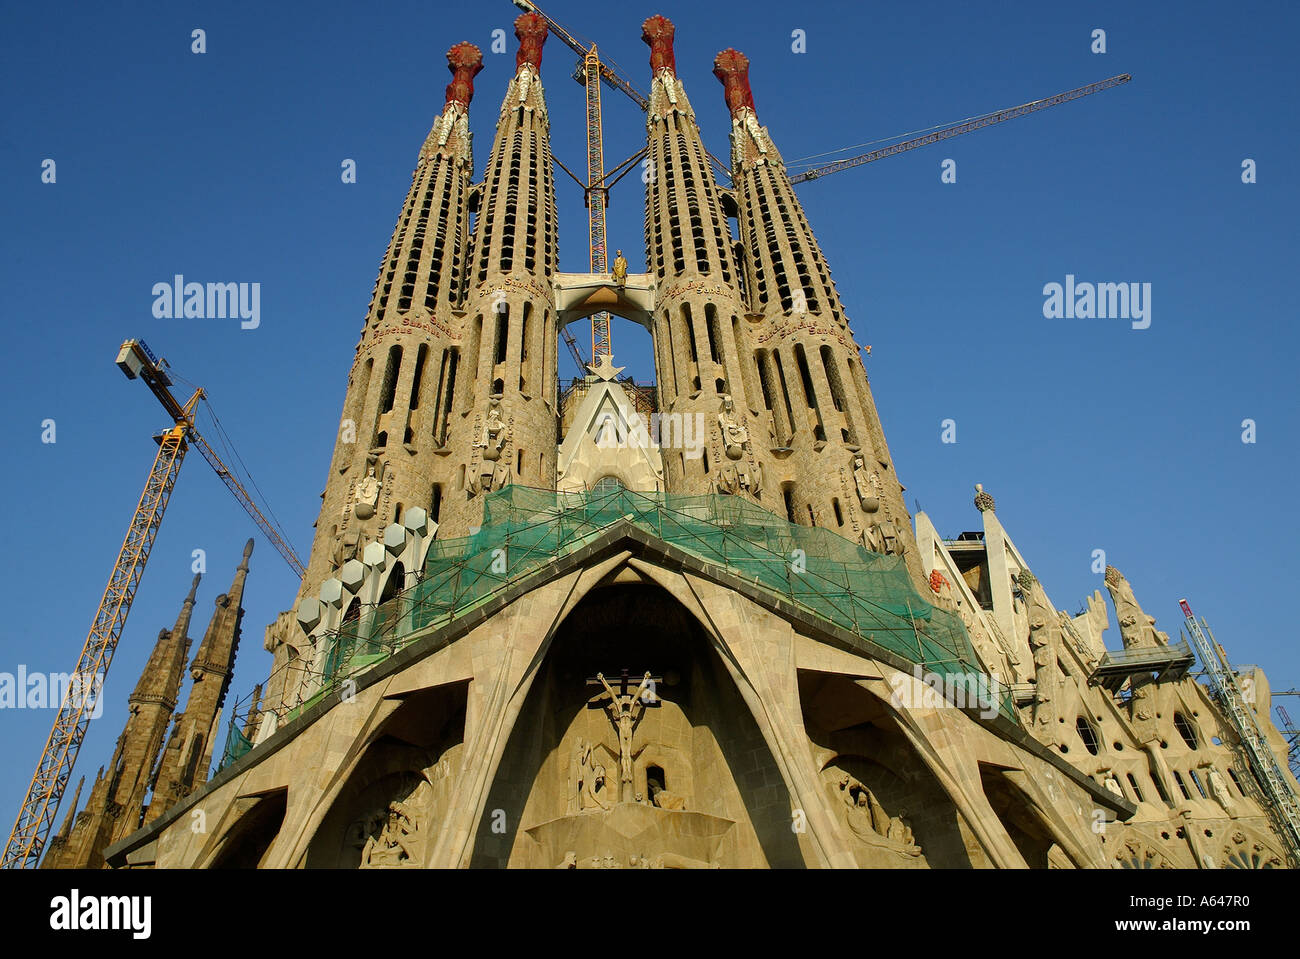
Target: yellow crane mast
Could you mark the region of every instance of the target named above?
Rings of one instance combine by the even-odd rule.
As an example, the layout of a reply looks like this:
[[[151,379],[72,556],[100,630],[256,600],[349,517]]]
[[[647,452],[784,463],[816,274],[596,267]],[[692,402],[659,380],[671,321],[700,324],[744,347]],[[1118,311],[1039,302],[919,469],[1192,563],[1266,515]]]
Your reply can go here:
[[[624,78],[609,66],[601,61],[595,44],[585,45],[530,0],[514,0],[515,5],[526,12],[537,14],[545,20],[551,33],[581,57],[573,77],[584,86],[586,97],[587,157],[587,182],[583,185],[589,220],[590,271],[594,273],[604,273],[608,271],[606,218],[610,184],[606,184],[606,173],[604,169],[600,88],[601,81],[624,93],[644,110],[648,109],[649,101]],[[612,355],[609,313],[600,313],[592,316],[592,336],[593,362],[600,363],[600,357]],[[566,332],[566,342],[578,363],[580,373],[585,372],[582,358]]]

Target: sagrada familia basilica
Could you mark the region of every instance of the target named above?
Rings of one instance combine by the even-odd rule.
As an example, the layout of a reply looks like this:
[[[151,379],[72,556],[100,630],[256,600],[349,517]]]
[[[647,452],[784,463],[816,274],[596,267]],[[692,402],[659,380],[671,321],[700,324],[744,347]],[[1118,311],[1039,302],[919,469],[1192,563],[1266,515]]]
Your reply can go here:
[[[967,533],[945,540],[925,513],[909,514],[851,324],[770,131],[759,122],[744,55],[728,48],[712,64],[731,123],[730,186],[715,179],[689,94],[675,70],[673,24],[659,15],[644,21],[651,85],[646,123],[645,272],[560,273],[551,132],[541,70],[546,20],[528,12],[514,23],[519,49],[478,179],[469,117],[481,51],[461,42],[446,53],[452,81],[419,155],[356,345],[306,574],[295,602],[264,633],[274,668],[235,725],[222,720],[239,641],[250,544],[189,665],[189,696],[180,710],[196,590],[156,643],[113,758],[47,847],[46,867],[462,867],[1269,868],[1295,865],[1294,807],[1279,806],[1252,766],[1240,719],[1190,673],[1190,648],[1158,630],[1117,568],[1104,573],[1123,648],[1106,649],[1107,604],[1098,590],[1075,616],[1059,610],[1000,521],[993,496],[978,487]],[[606,311],[646,327],[653,339],[656,388],[638,390],[604,355],[571,387],[558,382],[561,329]],[[1294,791],[1264,675],[1238,676],[1251,691],[1251,720]]]

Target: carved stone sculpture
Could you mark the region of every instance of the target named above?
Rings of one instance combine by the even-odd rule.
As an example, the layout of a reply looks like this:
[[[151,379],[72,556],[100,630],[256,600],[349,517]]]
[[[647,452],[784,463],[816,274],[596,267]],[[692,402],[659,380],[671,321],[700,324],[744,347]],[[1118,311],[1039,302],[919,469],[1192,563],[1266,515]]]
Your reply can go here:
[[[888,520],[872,524],[871,528],[872,538],[876,544],[876,551],[889,555],[902,555],[904,551],[904,545],[897,528],[892,522]]]
[[[358,483],[353,494],[352,512],[359,520],[366,520],[372,518],[375,514],[375,510],[381,490],[381,484],[375,473],[375,468],[372,464],[368,469],[367,476]]]
[[[1208,788],[1213,799],[1231,815],[1235,815],[1235,803],[1230,794],[1225,780],[1217,768],[1210,766],[1207,772]]]
[[[887,839],[903,847],[903,851],[910,856],[919,856],[923,850],[915,844],[912,831],[903,818],[906,810],[900,810],[900,816],[890,817],[869,788],[849,775],[845,775],[838,784],[842,798],[848,808],[846,819],[851,831],[859,840],[872,844],[878,844],[881,838]]]
[[[1167,634],[1155,629],[1155,619],[1145,614],[1135,597],[1131,586],[1121,572],[1113,566],[1106,566],[1105,583],[1114,603],[1123,642],[1126,649],[1137,648],[1157,648],[1168,645],[1169,639]]]
[[[722,408],[718,415],[718,420],[725,452],[727,457],[733,461],[741,459],[749,447],[749,436],[747,428],[736,417],[732,397],[728,394],[722,397]]]
[[[579,809],[608,809],[614,804],[607,789],[605,767],[594,760],[593,745],[584,740],[579,740],[576,750],[576,786]]]
[[[474,445],[483,450],[482,459],[486,462],[495,462],[499,459],[506,440],[506,425],[502,419],[500,405],[494,402],[490,408],[481,433],[480,441]]]
[[[620,693],[610,686],[602,673],[597,673],[597,678],[604,687],[609,696],[609,702],[604,706],[617,730],[620,754],[621,802],[633,801],[633,764],[632,741],[634,729],[646,702],[643,697],[650,685],[652,675],[647,671],[636,691],[630,694]]]
[[[420,826],[418,818],[412,806],[399,801],[389,803],[387,819],[378,836],[371,836],[363,847],[361,868],[386,868],[407,865],[419,865]]]
[[[1055,693],[1058,680],[1056,664],[1059,645],[1059,627],[1055,611],[1048,606],[1045,595],[1029,570],[1022,570],[1017,579],[1029,610],[1028,616],[1030,629],[1029,642],[1033,657],[1035,673],[1034,721],[1039,738],[1051,742],[1055,741]]]
[[[741,487],[741,475],[733,465],[725,465],[718,468],[711,479],[712,492],[727,494],[735,494]]]
[[[656,781],[650,781],[648,785],[651,803],[660,808],[671,810],[685,810],[685,798],[679,795],[670,792]]]
[[[864,512],[874,513],[880,509],[880,500],[876,486],[874,474],[870,474],[866,468],[864,457],[855,455],[853,459],[853,475],[859,503]]]

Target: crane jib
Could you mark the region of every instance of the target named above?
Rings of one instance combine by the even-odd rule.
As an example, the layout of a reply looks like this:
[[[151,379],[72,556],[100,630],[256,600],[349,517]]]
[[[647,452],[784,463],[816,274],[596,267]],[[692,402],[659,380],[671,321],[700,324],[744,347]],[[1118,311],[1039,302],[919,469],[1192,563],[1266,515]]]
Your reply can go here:
[[[1013,119],[1124,84],[1131,80],[1131,74],[1123,74],[1041,99],[970,119],[948,127],[880,148],[871,152],[829,163],[790,176],[791,183],[803,182],[848,169]]]

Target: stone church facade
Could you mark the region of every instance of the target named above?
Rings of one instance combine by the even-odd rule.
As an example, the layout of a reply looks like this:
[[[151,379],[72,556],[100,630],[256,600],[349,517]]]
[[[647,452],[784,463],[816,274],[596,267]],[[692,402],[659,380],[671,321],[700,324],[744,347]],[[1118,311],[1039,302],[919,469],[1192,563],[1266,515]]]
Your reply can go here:
[[[516,20],[517,63],[502,100],[483,178],[476,182],[468,113],[483,58],[470,43],[451,47],[446,102],[424,143],[371,299],[349,379],[306,576],[293,606],[265,632],[275,668],[226,745],[217,774],[162,747],[182,676],[190,603],[141,679],[158,678],[122,737],[132,788],[113,800],[97,793],[57,836],[47,864],[124,867],[938,868],[1275,867],[1294,865],[1295,847],[1244,758],[1239,733],[1115,568],[1105,574],[1127,658],[1106,652],[1107,605],[1098,591],[1078,616],[1058,611],[980,488],[974,502],[981,529],[944,541],[927,516],[908,512],[859,350],[822,253],[767,128],[758,122],[745,55],[726,49],[713,62],[731,120],[731,187],[718,183],[674,59],[672,22],[653,16],[642,27],[650,62],[644,273],[560,273],[549,118],[541,75],[546,22],[527,13]],[[558,388],[559,329],[605,310],[646,326],[655,349],[654,430],[640,430],[646,407],[602,356],[579,395]],[[1285,772],[1286,744],[1269,721],[1268,680],[1253,673],[1254,719]],[[186,734],[221,703],[204,691]],[[204,641],[227,671],[237,644]]]

